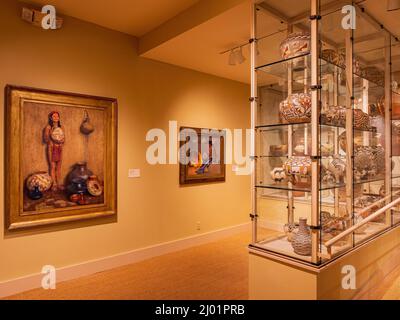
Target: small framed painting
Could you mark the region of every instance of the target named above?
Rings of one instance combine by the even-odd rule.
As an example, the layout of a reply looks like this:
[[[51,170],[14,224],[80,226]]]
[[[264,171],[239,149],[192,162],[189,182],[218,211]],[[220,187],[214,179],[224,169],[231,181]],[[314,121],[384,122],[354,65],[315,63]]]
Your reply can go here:
[[[180,184],[184,185],[217,182],[224,182],[226,178],[225,153],[225,132],[221,130],[180,127]]]
[[[7,86],[5,114],[6,131],[5,138],[6,153],[5,199],[6,229],[11,230],[116,215],[117,161],[117,99],[97,97],[77,94],[13,86]]]

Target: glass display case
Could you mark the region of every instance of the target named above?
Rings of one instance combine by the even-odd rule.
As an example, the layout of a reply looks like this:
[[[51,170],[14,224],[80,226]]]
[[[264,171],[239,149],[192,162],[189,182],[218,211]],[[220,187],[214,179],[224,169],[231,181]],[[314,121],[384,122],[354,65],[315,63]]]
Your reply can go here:
[[[291,16],[279,10],[280,2],[267,0],[254,5],[251,46],[252,61],[252,93],[251,102],[253,135],[252,140],[253,163],[252,188],[252,210],[253,236],[251,247],[282,258],[320,266],[390,229],[400,225],[400,68],[400,42],[363,10],[362,5],[349,1],[300,1],[305,12]],[[351,22],[355,22],[355,29],[351,28]]]

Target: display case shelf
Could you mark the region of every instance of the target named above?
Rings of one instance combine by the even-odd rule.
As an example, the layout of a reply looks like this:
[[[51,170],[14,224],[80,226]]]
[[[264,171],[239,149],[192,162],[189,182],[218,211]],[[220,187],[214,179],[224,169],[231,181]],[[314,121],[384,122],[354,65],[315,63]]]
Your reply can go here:
[[[274,124],[258,125],[254,127],[258,130],[262,130],[275,129],[280,127],[297,126],[302,126],[309,125],[312,123],[310,122],[300,122],[296,123],[280,123]],[[377,133],[377,129],[376,127],[372,127],[369,129],[364,129],[354,128],[354,126],[352,131]],[[319,124],[320,127],[325,128],[336,128],[345,129],[345,127],[336,125],[328,124]]]
[[[292,71],[292,81],[296,83],[302,84],[311,82],[311,72],[304,72],[306,69],[311,71],[311,54],[307,53],[292,58],[275,61],[255,68],[256,72],[262,72],[275,77],[284,81],[287,81],[288,68],[291,67]],[[323,58],[319,58],[320,71],[321,77],[328,75],[332,75],[335,71],[335,69],[340,71],[343,74],[345,74],[346,69],[340,66],[330,62]],[[362,80],[367,80],[369,83],[369,90],[379,89],[383,89],[386,87],[382,84],[380,84],[370,78],[365,78],[361,75],[353,72],[355,91],[362,91]],[[392,90],[392,92],[398,94],[397,90]],[[341,87],[345,87],[344,83]]]

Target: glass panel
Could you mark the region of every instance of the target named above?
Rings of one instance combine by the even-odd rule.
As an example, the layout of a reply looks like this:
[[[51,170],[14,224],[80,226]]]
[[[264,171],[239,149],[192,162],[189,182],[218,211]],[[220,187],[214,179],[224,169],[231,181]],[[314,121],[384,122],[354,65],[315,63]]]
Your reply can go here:
[[[295,253],[293,239],[294,235],[299,231],[299,222],[300,218],[306,218],[308,224],[311,218],[310,214],[311,210],[311,201],[301,192],[292,192],[293,200],[294,214],[291,218],[288,208],[288,204],[289,192],[284,190],[257,189],[258,214],[259,216],[257,226],[257,241],[256,246],[266,250],[279,253],[290,257],[299,259],[304,261],[311,262],[311,255],[300,255]]]
[[[392,202],[400,197],[400,178],[396,178],[400,176],[400,43],[398,39],[391,37],[391,57],[392,67],[391,71],[392,89],[392,111],[391,116],[392,128],[392,168],[393,166],[392,175]],[[400,223],[400,205],[392,209],[392,225],[396,225]]]
[[[361,194],[354,194],[354,223],[358,224],[367,218],[371,220],[354,232],[354,244],[357,245],[388,228],[391,224],[391,212],[385,212],[372,219],[371,216],[391,201],[391,197],[385,198],[386,184],[391,184],[392,172],[386,172],[386,163],[390,163],[390,151],[386,144],[386,133],[385,119],[391,116],[385,113],[385,72],[389,57],[385,55],[390,46],[386,32],[364,14],[360,12],[357,17],[357,27],[354,31],[354,56],[353,61],[354,69],[354,115],[353,126],[360,126],[363,121],[363,115],[367,114],[369,118],[365,118],[376,131],[371,134],[364,133],[360,136],[354,135],[353,151],[354,161],[354,188],[361,186]]]
[[[346,39],[351,39],[351,30],[345,30],[342,26],[343,15],[341,11],[346,2],[341,5],[322,12],[320,26],[320,70],[321,76],[320,81],[321,89],[320,93],[321,107],[321,133],[323,127],[327,125],[332,126],[332,134],[327,141],[322,134],[320,139],[321,165],[321,186],[333,182],[340,186],[329,191],[329,198],[321,192],[320,197],[319,215],[321,228],[320,249],[324,261],[328,258],[324,254],[328,253],[325,244],[352,226],[352,199],[345,195],[353,190],[347,190],[353,181],[348,179],[347,146],[352,147],[352,142],[349,143],[346,130],[347,122],[351,120],[347,116],[347,106],[350,102],[351,92],[347,89],[352,87],[352,78],[347,77]],[[343,238],[331,246],[330,254],[335,255],[352,248],[353,244],[351,235]],[[370,135],[374,134],[374,128],[365,126],[356,129],[358,135]],[[333,144],[331,157],[324,158],[323,153],[329,143]]]

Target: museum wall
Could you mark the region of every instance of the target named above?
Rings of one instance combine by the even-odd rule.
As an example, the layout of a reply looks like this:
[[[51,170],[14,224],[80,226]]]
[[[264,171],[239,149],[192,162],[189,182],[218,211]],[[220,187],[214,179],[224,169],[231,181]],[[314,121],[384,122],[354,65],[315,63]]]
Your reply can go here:
[[[150,166],[146,161],[146,149],[151,144],[145,141],[147,131],[152,128],[161,128],[168,131],[168,120],[178,120],[178,126],[188,126],[218,128],[247,128],[251,122],[248,101],[249,89],[248,85],[137,57],[137,42],[135,38],[66,16],[62,30],[46,31],[32,26],[20,20],[20,4],[13,0],[1,0],[0,8],[0,88],[9,84],[118,98],[118,219],[75,223],[13,233],[6,232],[2,227],[0,234],[0,282],[40,272],[43,265],[51,264],[58,268],[133,250],[248,222],[248,215],[250,211],[250,178],[246,176],[236,176],[228,164],[226,182],[185,187],[179,187],[178,165]],[[4,183],[2,177],[0,185],[0,222],[4,225]],[[140,168],[142,177],[135,179],[128,179],[129,168]],[[4,159],[4,130],[0,130],[0,158]],[[0,100],[1,112],[1,127],[4,128],[4,97],[2,93]],[[5,164],[1,159],[1,172],[4,177]],[[201,230],[197,231],[197,222],[201,223]],[[38,156],[32,154],[32,161]]]

